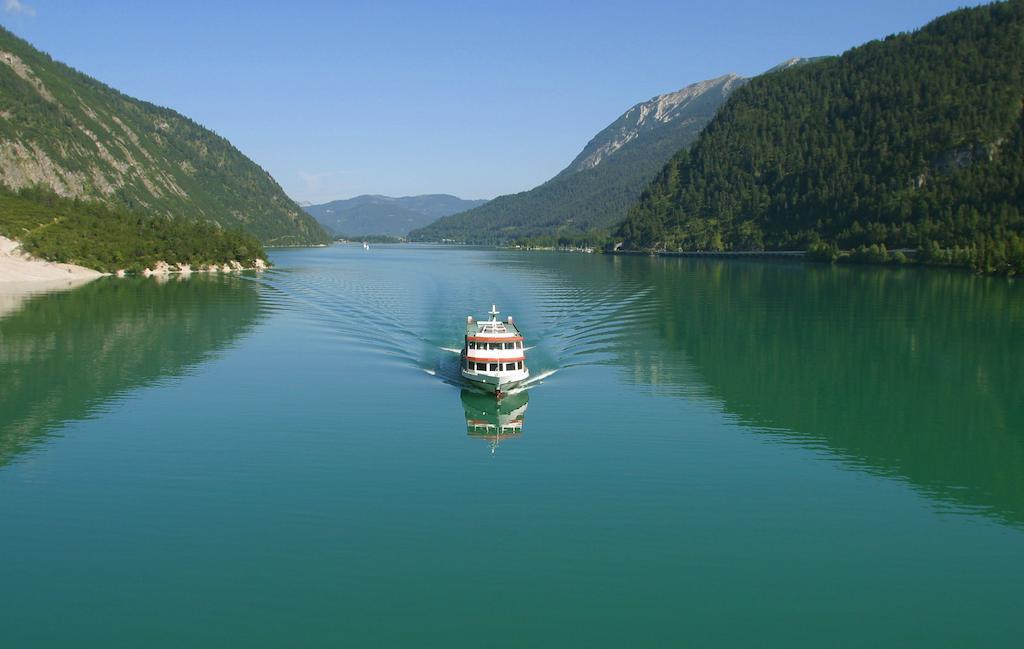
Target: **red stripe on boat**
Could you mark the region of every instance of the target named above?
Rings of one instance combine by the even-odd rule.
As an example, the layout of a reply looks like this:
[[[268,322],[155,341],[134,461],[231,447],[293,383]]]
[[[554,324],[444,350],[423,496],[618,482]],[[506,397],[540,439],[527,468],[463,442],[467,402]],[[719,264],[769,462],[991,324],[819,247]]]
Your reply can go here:
[[[504,342],[519,342],[523,341],[523,336],[507,337],[489,337],[471,336],[467,336],[467,341],[480,342],[493,342],[497,343]]]
[[[483,358],[467,356],[466,359],[471,362],[498,363],[507,363],[512,362],[525,361],[525,356],[509,358]]]

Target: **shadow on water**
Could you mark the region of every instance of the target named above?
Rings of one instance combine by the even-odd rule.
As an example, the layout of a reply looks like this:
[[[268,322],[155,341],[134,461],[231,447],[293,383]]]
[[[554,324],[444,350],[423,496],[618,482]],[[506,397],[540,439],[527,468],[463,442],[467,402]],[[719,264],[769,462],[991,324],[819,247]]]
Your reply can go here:
[[[68,421],[84,419],[120,393],[147,385],[163,377],[179,375],[228,346],[257,322],[261,311],[257,284],[241,276],[193,276],[187,280],[164,283],[140,279],[101,279],[73,290],[30,297],[0,319],[0,466],[4,465]]]

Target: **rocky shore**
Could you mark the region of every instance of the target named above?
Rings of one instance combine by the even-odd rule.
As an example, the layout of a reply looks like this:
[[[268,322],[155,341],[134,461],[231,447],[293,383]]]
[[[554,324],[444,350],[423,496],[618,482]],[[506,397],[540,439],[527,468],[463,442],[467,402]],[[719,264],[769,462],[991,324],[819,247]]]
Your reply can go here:
[[[247,266],[233,260],[223,264],[214,264],[193,268],[188,264],[177,264],[173,265],[162,261],[158,262],[151,268],[144,269],[142,274],[147,277],[168,275],[172,274],[189,275],[193,273],[222,273],[239,272],[245,270],[254,270],[262,272],[269,267],[262,259],[256,259],[253,265]],[[124,270],[118,270],[116,275],[123,278],[126,274]]]

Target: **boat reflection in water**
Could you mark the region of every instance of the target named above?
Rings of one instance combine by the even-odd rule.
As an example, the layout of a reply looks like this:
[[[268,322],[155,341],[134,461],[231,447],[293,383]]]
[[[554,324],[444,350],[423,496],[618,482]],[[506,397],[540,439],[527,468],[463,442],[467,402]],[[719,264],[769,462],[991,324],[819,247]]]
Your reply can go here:
[[[526,390],[505,397],[497,402],[493,394],[480,392],[470,389],[462,389],[461,396],[466,419],[468,436],[488,440],[492,454],[502,440],[521,436],[525,412],[528,404],[529,396]]]

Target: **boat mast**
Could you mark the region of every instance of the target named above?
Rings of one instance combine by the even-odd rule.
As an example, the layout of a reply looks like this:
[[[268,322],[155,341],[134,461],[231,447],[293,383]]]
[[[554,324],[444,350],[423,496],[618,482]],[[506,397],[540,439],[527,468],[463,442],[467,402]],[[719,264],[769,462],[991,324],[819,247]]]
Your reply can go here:
[[[489,310],[489,315],[491,316],[490,320],[492,321],[496,321],[498,316],[500,312],[496,309],[496,305],[492,304],[492,308],[490,312]]]

